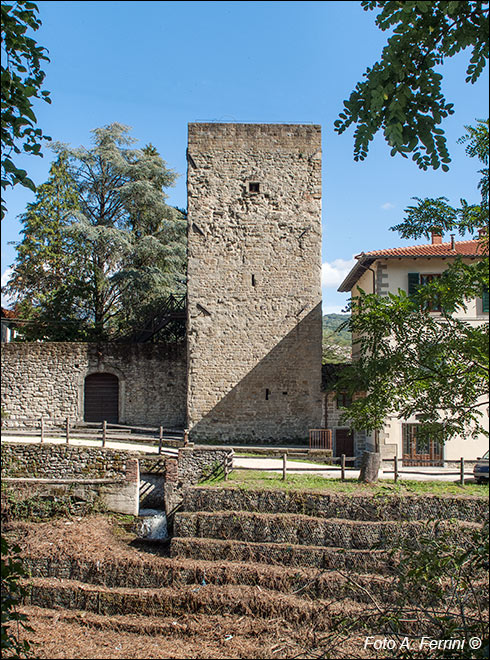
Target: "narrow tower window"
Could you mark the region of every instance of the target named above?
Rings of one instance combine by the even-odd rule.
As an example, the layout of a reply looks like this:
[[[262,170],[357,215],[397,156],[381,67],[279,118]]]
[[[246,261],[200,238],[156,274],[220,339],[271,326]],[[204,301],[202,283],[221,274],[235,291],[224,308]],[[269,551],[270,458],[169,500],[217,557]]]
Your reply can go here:
[[[252,193],[259,193],[260,191],[260,184],[257,182],[249,182],[249,192]]]
[[[269,400],[270,392],[271,391],[267,388],[266,387],[265,394],[265,399],[268,400]]]
[[[252,286],[256,287],[256,279],[254,274],[251,275],[251,280]]]

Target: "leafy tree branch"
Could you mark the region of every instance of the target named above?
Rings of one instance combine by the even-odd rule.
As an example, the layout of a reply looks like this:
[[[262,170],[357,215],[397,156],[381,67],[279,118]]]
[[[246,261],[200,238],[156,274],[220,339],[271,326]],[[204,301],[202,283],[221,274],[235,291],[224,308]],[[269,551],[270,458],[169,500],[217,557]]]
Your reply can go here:
[[[450,161],[444,130],[440,126],[445,119],[454,113],[453,104],[446,101],[442,89],[443,76],[437,69],[445,60],[466,49],[471,49],[466,74],[466,83],[475,83],[483,72],[489,57],[489,3],[477,1],[464,2],[444,1],[365,1],[360,3],[366,11],[379,9],[375,24],[383,31],[392,31],[383,50],[380,60],[366,70],[363,81],[357,84],[335,123],[335,129],[340,135],[354,124],[354,159],[358,161],[366,159],[370,143],[380,130],[391,149],[391,155],[399,154],[406,159],[410,154],[421,170],[440,168],[447,172]]]

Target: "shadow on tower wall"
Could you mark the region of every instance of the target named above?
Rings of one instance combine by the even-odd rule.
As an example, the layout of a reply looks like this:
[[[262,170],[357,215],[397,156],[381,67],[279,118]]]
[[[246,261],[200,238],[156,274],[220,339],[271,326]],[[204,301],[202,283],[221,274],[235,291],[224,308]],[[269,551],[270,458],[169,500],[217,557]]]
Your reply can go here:
[[[194,442],[205,441],[243,443],[277,443],[285,441],[301,443],[308,442],[308,429],[320,427],[322,414],[321,377],[322,309],[320,303],[296,324],[294,328],[271,350],[214,405],[202,413],[196,408],[199,397],[209,383],[204,377],[200,382],[195,377],[191,378],[192,368],[192,354],[190,358],[188,401],[190,437]]]

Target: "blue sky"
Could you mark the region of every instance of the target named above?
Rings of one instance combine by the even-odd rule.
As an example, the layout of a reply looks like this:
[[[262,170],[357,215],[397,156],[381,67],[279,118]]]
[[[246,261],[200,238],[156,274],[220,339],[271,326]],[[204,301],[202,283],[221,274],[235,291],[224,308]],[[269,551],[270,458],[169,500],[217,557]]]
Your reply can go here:
[[[261,2],[59,1],[37,2],[43,25],[34,38],[49,50],[50,63],[46,63],[46,89],[51,91],[52,105],[41,103],[35,107],[39,126],[56,141],[89,146],[91,129],[117,121],[131,126],[141,146],[151,141],[171,168],[181,175],[175,187],[169,190],[169,204],[186,207],[185,189],[187,124],[194,121],[312,122],[323,125],[323,311],[340,311],[347,298],[335,290],[352,265],[352,257],[359,252],[408,244],[388,228],[400,222],[412,196],[445,196],[456,205],[461,197],[475,201],[478,164],[465,157],[464,147],[455,143],[466,125],[488,116],[488,71],[475,86],[464,83],[467,55],[463,53],[443,66],[445,98],[455,103],[456,113],[444,123],[453,162],[449,173],[420,171],[412,161],[389,157],[389,149],[380,136],[373,141],[367,161],[354,163],[352,130],[339,137],[332,128],[344,101],[364,72],[379,56],[386,37],[374,24],[375,12],[364,12],[359,2],[295,2]],[[35,196],[19,186],[5,195],[9,213],[2,223],[2,282],[16,252],[8,242],[19,240],[20,225],[16,217]],[[37,185],[47,179],[51,153],[46,148],[44,158],[26,157],[21,162]]]

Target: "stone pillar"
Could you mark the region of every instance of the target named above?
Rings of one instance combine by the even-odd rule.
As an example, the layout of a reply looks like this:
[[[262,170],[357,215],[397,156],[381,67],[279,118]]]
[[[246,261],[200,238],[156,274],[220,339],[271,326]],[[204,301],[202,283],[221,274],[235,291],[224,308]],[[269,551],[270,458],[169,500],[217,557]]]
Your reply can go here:
[[[187,410],[191,439],[224,442],[260,442],[307,441],[309,428],[319,427],[321,420],[321,346],[322,338],[321,289],[321,130],[315,125],[217,124],[189,124],[188,163],[188,383]]]

